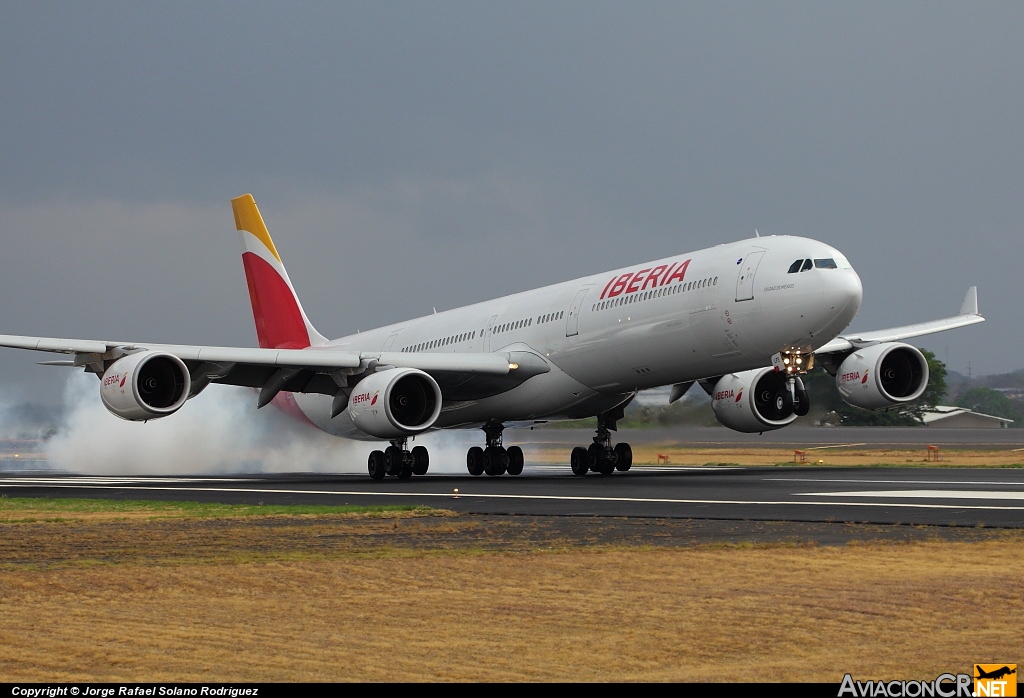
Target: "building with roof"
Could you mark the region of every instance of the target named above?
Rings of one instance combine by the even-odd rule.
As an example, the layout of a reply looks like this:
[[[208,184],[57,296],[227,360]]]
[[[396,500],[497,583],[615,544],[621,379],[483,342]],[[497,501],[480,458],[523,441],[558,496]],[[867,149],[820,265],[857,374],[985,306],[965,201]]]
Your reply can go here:
[[[931,411],[923,412],[922,421],[927,427],[933,425],[937,426],[955,428],[1008,428],[1014,420],[1006,418],[975,412],[968,408],[953,406],[935,406]]]

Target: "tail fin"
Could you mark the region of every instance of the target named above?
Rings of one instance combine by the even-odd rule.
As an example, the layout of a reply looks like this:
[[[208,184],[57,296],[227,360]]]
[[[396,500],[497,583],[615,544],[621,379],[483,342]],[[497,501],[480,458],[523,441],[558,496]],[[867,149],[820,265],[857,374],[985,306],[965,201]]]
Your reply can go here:
[[[305,314],[279,255],[251,194],[246,194],[231,200],[237,230],[242,233],[243,251],[242,257],[259,343],[262,348],[284,348],[295,349],[326,343],[326,339],[316,331]]]

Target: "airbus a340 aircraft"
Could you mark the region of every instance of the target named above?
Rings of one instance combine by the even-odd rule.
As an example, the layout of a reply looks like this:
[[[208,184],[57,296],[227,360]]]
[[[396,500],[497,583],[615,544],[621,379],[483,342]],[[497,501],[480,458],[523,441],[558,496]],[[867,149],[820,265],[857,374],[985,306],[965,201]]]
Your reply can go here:
[[[970,288],[958,316],[856,336],[839,335],[859,310],[863,289],[858,275],[839,250],[811,239],[783,236],[759,237],[573,280],[328,341],[316,331],[305,314],[251,194],[232,200],[236,226],[243,238],[243,260],[260,348],[237,348],[27,337],[0,335],[0,346],[70,354],[74,358],[46,364],[81,367],[99,377],[101,401],[112,413],[127,420],[144,421],[170,415],[213,382],[257,388],[259,408],[272,402],[293,416],[339,436],[390,441],[390,447],[370,453],[367,470],[374,479],[427,473],[430,459],[426,447],[407,448],[409,438],[437,428],[481,427],[485,445],[467,451],[467,468],[472,475],[520,474],[524,460],[522,448],[501,445],[505,424],[597,416],[597,429],[591,445],[573,448],[569,460],[573,473],[628,471],[633,457],[628,443],[612,445],[611,432],[637,391],[671,384],[673,401],[697,381],[713,397],[713,410],[721,424],[745,433],[780,429],[808,412],[808,400],[800,376],[817,362],[836,378],[837,388],[849,404],[872,410],[896,407],[917,399],[927,386],[929,368],[921,352],[901,340],[980,322],[975,287]]]

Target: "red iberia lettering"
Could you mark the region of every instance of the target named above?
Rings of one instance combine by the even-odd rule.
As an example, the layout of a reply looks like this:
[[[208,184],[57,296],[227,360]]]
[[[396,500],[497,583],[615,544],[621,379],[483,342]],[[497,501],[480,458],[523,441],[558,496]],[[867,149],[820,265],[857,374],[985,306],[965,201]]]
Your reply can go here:
[[[616,278],[607,294],[607,297],[615,297],[621,294],[625,288],[628,281],[632,275],[631,273],[627,273]],[[602,296],[603,299],[606,296]]]
[[[658,284],[660,286],[665,284],[668,276],[675,267],[676,267],[677,263],[673,263],[669,265],[662,278]]]
[[[666,268],[666,265],[660,265],[649,271],[640,289],[641,291],[646,290],[649,286],[656,287],[658,283],[658,280]]]
[[[633,293],[638,291],[640,282],[644,275],[650,271],[649,267],[648,269],[643,269],[637,272],[633,275],[632,280],[628,285],[626,289],[626,293]]]
[[[681,263],[673,263],[669,265],[659,265],[653,268],[646,268],[633,272],[628,272],[609,279],[602,291],[600,299],[612,298],[624,294],[631,294],[666,285],[673,282],[680,282],[684,279],[690,260],[686,260]]]
[[[684,279],[686,271],[691,260],[685,260],[668,275],[662,285],[666,285],[674,281],[681,281]]]

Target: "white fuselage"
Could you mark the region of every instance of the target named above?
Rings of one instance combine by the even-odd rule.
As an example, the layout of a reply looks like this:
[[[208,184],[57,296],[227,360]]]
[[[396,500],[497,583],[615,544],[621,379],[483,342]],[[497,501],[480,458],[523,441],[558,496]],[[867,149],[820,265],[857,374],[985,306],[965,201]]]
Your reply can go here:
[[[773,354],[785,350],[813,351],[838,335],[854,318],[863,297],[860,279],[845,257],[836,249],[811,239],[783,236],[747,240],[573,280],[419,318],[330,341],[332,347],[365,351],[465,352],[528,351],[543,357],[552,369],[508,391],[480,400],[446,401],[435,427],[479,424],[487,420],[511,422],[592,416],[624,402],[634,391],[769,366]],[[345,415],[329,419],[330,397],[295,394],[296,402],[315,424],[335,434],[360,437]]]

